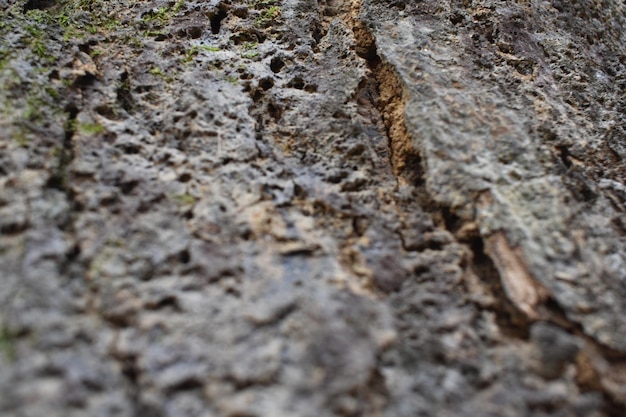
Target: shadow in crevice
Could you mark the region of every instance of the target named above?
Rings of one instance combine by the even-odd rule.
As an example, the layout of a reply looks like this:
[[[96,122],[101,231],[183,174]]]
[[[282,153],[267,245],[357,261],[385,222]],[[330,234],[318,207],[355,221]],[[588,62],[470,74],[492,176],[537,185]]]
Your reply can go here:
[[[23,8],[23,12],[25,13],[31,10],[37,10],[37,9],[41,10],[50,8],[55,5],[56,1],[54,0],[29,0],[24,4]]]
[[[209,17],[212,34],[219,34],[221,28],[221,24],[223,20],[227,17],[227,13],[224,7],[222,5],[218,10],[218,11],[210,14]]]
[[[495,302],[490,309],[495,313],[496,321],[502,334],[508,337],[517,339],[528,340],[530,334],[529,330],[532,323],[524,314],[517,309],[509,299],[504,289],[500,275],[495,265],[489,256],[486,254],[483,240],[479,235],[468,239],[466,243],[472,253],[472,259],[468,266],[471,270],[487,288],[492,295]]]

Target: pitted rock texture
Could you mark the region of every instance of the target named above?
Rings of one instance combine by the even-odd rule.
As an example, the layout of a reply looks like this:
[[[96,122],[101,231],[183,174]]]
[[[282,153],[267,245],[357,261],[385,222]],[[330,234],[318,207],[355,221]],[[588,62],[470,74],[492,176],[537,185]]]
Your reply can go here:
[[[0,415],[13,416],[277,417],[282,416],[622,416],[626,411],[626,294],[624,85],[626,6],[619,1],[412,1],[196,1],[28,1],[0,1],[0,312]]]

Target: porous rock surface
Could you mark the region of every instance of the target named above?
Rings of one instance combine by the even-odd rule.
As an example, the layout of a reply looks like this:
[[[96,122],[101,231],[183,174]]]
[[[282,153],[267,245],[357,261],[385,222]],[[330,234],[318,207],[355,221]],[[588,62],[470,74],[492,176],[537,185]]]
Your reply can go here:
[[[545,1],[451,0],[351,0],[1,1],[0,17],[0,416],[276,417],[285,416],[622,416],[626,411],[626,4],[616,0]]]

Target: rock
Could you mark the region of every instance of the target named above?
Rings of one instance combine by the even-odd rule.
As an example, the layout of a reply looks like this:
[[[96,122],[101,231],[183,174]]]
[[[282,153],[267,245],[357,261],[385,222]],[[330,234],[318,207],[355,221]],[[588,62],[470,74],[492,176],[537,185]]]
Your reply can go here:
[[[626,6],[616,0],[506,2],[498,0],[404,2],[381,0],[313,2],[307,0],[261,1],[127,1],[64,2],[0,0],[0,392],[0,414],[4,416],[356,416],[476,415],[616,416],[625,414],[626,290],[624,99]]]

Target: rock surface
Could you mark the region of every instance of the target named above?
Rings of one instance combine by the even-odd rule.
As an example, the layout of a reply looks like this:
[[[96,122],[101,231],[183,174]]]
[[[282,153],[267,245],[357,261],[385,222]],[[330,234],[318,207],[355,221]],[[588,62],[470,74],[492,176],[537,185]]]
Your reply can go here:
[[[277,417],[282,416],[623,416],[626,411],[626,4],[616,0],[547,1],[447,0],[332,0],[24,1],[0,0],[0,387],[1,416]]]

